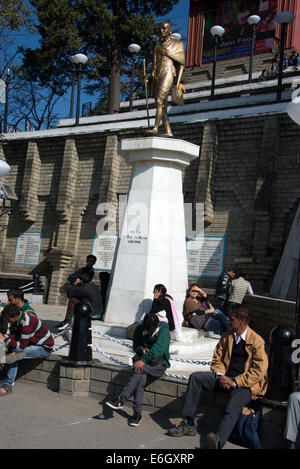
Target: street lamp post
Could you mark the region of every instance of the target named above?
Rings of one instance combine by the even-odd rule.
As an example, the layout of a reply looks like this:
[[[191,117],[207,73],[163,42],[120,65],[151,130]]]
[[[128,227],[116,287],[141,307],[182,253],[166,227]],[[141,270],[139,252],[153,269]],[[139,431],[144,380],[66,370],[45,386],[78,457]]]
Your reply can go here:
[[[70,59],[72,63],[75,67],[75,71],[77,84],[77,96],[76,111],[76,115],[75,126],[79,126],[80,106],[80,99],[81,79],[81,75],[83,71],[84,67],[84,66],[88,60],[87,56],[81,53],[76,53],[78,54],[72,55]],[[73,114],[73,108],[72,110],[71,108],[72,112]]]
[[[11,78],[10,74],[10,70],[11,69],[7,68],[5,84],[5,100],[4,119],[4,133],[7,133],[8,127],[8,98],[9,90],[10,78]]]
[[[223,27],[218,25],[214,25],[210,30],[210,32],[214,38],[214,53],[213,66],[212,75],[211,94],[210,99],[214,99],[215,83],[216,68],[217,50],[219,39],[224,35],[225,31]]]
[[[286,33],[288,24],[291,24],[295,17],[294,13],[289,11],[284,11],[276,15],[276,20],[281,26],[280,47],[279,62],[278,77],[277,92],[277,96],[276,101],[279,102],[281,101],[282,73],[283,71],[283,62],[285,43]]]
[[[256,35],[256,28],[261,19],[260,16],[256,15],[251,15],[247,20],[248,24],[252,26],[253,30],[252,35],[251,46],[251,50],[249,66],[249,73],[248,82],[251,83],[252,79],[253,58],[254,54],[255,43]]]
[[[74,100],[74,95],[76,79],[76,71],[75,64],[72,64],[72,77],[71,90],[71,94],[70,111],[69,118],[73,118]]]
[[[131,55],[132,64],[131,73],[131,79],[130,98],[130,112],[132,111],[133,105],[133,87],[134,83],[135,65],[135,56],[140,52],[141,48],[138,44],[133,43],[128,46],[128,49]]]

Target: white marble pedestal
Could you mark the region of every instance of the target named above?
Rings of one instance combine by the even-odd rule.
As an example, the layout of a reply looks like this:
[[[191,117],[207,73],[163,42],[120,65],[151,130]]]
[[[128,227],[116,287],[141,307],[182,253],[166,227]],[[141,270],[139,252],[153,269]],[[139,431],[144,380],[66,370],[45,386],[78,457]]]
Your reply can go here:
[[[153,288],[155,284],[162,283],[167,287],[168,292],[174,299],[179,314],[181,314],[187,286],[187,268],[184,208],[182,188],[182,171],[191,161],[199,156],[199,146],[190,143],[179,139],[160,137],[147,137],[135,139],[126,139],[121,141],[119,152],[127,157],[127,163],[133,165],[132,175],[128,199],[121,226],[119,243],[117,247],[112,272],[112,282],[108,295],[108,299],[105,316],[105,322],[128,325],[139,319],[143,313],[150,310],[153,294]]]

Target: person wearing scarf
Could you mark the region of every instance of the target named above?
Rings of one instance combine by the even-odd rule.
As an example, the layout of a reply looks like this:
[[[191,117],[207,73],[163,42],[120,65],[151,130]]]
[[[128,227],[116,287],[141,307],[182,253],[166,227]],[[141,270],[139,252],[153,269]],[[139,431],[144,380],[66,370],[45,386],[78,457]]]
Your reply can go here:
[[[177,311],[172,297],[169,294],[168,296],[166,287],[162,284],[158,284],[154,286],[153,294],[154,296],[152,303],[152,306],[150,312],[152,314],[156,314],[161,322],[167,322],[169,326],[170,333],[173,340],[182,341],[183,339],[180,323]]]

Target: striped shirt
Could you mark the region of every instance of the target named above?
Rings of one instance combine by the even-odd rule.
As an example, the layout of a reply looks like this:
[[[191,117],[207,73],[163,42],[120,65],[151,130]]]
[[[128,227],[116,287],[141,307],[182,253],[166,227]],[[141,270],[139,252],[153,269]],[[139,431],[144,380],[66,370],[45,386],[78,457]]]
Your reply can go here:
[[[229,298],[229,302],[233,302],[235,303],[242,304],[244,298],[246,294],[247,293],[251,295],[253,295],[253,291],[251,286],[249,282],[242,277],[237,278],[239,279],[233,279],[232,284],[232,292]]]
[[[24,348],[31,345],[40,346],[44,348],[47,351],[51,352],[54,345],[54,340],[51,334],[46,325],[42,323],[32,311],[23,311],[22,314],[14,328],[14,332],[9,336],[5,340],[6,346],[11,350],[17,348]]]

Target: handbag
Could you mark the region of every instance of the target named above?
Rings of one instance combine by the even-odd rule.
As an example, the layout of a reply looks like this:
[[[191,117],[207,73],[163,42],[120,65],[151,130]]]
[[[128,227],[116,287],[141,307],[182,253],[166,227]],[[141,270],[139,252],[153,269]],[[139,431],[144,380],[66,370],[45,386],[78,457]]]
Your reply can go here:
[[[203,326],[203,330],[206,332],[210,331],[209,330],[210,324],[214,318],[215,316],[215,314],[213,313],[207,313],[205,316],[205,320]]]
[[[258,433],[259,420],[261,415],[261,411],[259,410],[255,411],[255,410],[243,407],[238,421],[229,439],[233,443],[251,449],[263,449],[261,445]]]
[[[172,103],[180,106],[184,105],[183,93],[181,89],[177,88],[177,86],[173,85],[172,88],[171,95]]]
[[[134,322],[133,324],[129,325],[126,329],[126,338],[131,339],[133,339],[134,333],[136,328],[138,324],[138,322]]]

